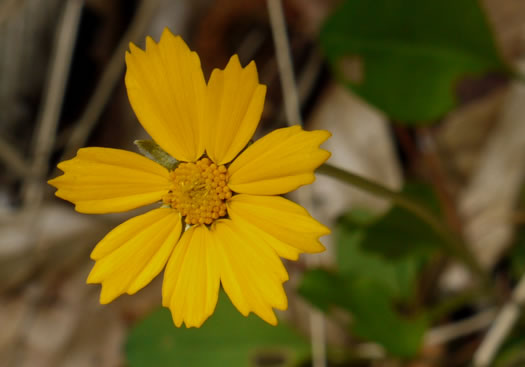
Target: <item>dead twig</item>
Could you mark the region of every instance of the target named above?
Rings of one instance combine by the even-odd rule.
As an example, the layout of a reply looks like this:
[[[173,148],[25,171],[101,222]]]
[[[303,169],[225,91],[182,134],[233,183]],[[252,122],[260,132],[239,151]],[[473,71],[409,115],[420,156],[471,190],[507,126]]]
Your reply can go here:
[[[444,215],[445,219],[452,230],[461,235],[463,225],[457,207],[456,199],[451,191],[451,185],[449,180],[443,167],[442,161],[439,155],[434,136],[431,130],[427,128],[422,128],[418,130],[418,136],[420,140],[420,148],[426,168],[426,172],[430,178],[438,196]]]
[[[273,37],[276,50],[276,54],[284,101],[286,116],[289,124],[303,124],[300,112],[299,99],[295,80],[291,55],[290,47],[286,31],[286,25],[281,0],[268,0],[267,3]]]
[[[6,164],[7,168],[11,170],[13,173],[19,177],[29,177],[29,166],[20,155],[14,147],[6,141],[0,136],[0,160]]]
[[[121,79],[121,76],[124,70],[124,55],[131,41],[139,41],[144,34],[153,16],[158,5],[158,0],[152,1],[142,0],[134,17],[126,32],[122,37],[109,62],[103,73],[101,78],[93,94],[80,118],[74,125],[62,155],[60,161],[71,158],[80,147],[84,146],[90,134],[96,125],[116,86]]]
[[[48,171],[49,165],[49,158],[53,148],[66,85],[72,60],[73,52],[80,20],[81,11],[84,4],[84,0],[71,0],[66,3],[60,22],[57,28],[48,78],[44,92],[44,98],[38,119],[37,127],[33,140],[33,150],[30,174],[26,179],[22,191],[25,208],[38,208],[42,199],[43,189],[43,181]]]
[[[473,359],[474,367],[488,367],[493,360],[499,348],[511,330],[518,318],[521,312],[521,308],[525,305],[525,275],[523,275],[513,292],[511,300],[501,309],[494,322],[475,354]]]
[[[433,328],[426,333],[424,339],[424,343],[426,346],[441,345],[445,344],[453,340],[484,329],[490,325],[497,313],[496,309],[492,308],[481,312],[469,318],[456,322]]]
[[[289,125],[296,124],[304,125],[300,112],[299,97],[295,80],[289,42],[286,32],[286,25],[281,0],[267,0],[267,4],[275,47],[284,101],[287,120]],[[309,319],[312,350],[312,363],[313,367],[326,367],[326,361],[325,322],[323,314],[316,310],[309,310]],[[312,199],[311,191],[304,191],[304,195],[303,199],[306,204],[311,203]]]

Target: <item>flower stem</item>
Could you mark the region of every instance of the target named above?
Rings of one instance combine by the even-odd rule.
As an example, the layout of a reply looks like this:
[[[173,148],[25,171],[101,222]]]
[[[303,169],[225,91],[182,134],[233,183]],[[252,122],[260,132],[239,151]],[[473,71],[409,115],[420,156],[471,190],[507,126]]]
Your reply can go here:
[[[362,190],[389,200],[394,204],[411,212],[417,216],[426,223],[442,238],[444,246],[452,253],[459,257],[469,268],[472,272],[480,277],[485,282],[488,280],[487,275],[464,242],[460,239],[458,235],[450,231],[443,223],[443,222],[424,206],[406,196],[401,193],[392,190],[382,185],[350,172],[341,169],[328,164],[324,164],[318,168],[317,172],[337,179]]]

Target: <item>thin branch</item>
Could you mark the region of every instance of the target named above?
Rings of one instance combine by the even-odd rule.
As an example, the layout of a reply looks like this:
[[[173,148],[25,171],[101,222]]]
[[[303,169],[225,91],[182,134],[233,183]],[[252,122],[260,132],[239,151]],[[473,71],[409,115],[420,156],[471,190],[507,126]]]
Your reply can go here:
[[[158,0],[153,1],[143,0],[126,32],[122,37],[109,62],[103,73],[101,78],[93,94],[80,118],[75,124],[67,143],[60,161],[71,158],[80,147],[84,146],[91,132],[96,125],[108,102],[115,87],[120,80],[124,69],[124,55],[127,49],[130,41],[138,40],[145,32],[158,5]]]
[[[296,82],[299,101],[299,105],[303,106],[311,91],[318,76],[321,71],[323,60],[319,50],[317,48],[313,48],[310,53],[307,60],[305,65],[298,73],[297,84]],[[285,115],[286,112],[284,110],[280,110],[277,116],[277,121],[282,121],[289,120]]]
[[[455,198],[451,192],[450,187],[450,181],[445,173],[441,159],[438,153],[434,136],[428,127],[421,127],[417,132],[419,139],[420,147],[426,168],[426,172],[430,177],[433,186],[440,200],[441,207],[443,211],[445,220],[448,224],[456,233],[461,234],[463,227],[462,220],[458,212]]]
[[[294,74],[289,42],[286,31],[286,25],[281,0],[267,0],[267,4],[273,37],[276,50],[276,54],[284,101],[287,120],[289,125],[298,124],[304,125],[300,112],[299,99]]]
[[[496,309],[488,309],[477,314],[467,319],[433,328],[426,333],[424,339],[424,344],[428,346],[445,344],[453,340],[473,333],[484,329],[490,325],[496,315]]]
[[[0,160],[5,163],[7,167],[13,171],[13,173],[20,177],[29,177],[29,166],[24,160],[13,146],[6,141],[0,135]]]
[[[53,55],[51,60],[47,83],[44,92],[44,98],[39,115],[37,127],[33,143],[34,148],[30,175],[24,184],[23,195],[25,206],[37,207],[42,199],[43,188],[42,182],[49,168],[49,159],[53,147],[67,81],[72,60],[74,47],[84,0],[71,0],[66,2],[62,17],[56,31]]]
[[[423,341],[424,346],[428,347],[445,345],[452,341],[480,331],[488,327],[494,319],[497,313],[496,308],[490,308],[465,319],[432,328],[425,333]],[[352,347],[352,352],[360,358],[371,360],[383,359],[388,357],[387,353],[380,345],[373,343],[358,344]]]
[[[289,42],[286,31],[286,25],[281,0],[267,0],[267,4],[273,37],[276,50],[277,61],[283,94],[285,107],[286,116],[289,124],[298,124],[303,125],[303,121],[300,112],[299,97],[295,80]],[[326,353],[325,322],[323,314],[318,311],[310,309],[309,316],[310,332],[312,348],[312,361],[313,367],[326,367]],[[305,190],[304,195],[304,199],[307,203],[311,203],[312,199],[311,192]]]
[[[474,367],[488,367],[493,360],[497,352],[519,317],[521,312],[521,308],[525,305],[525,275],[523,275],[514,290],[510,301],[501,309],[492,326],[474,355]]]
[[[479,264],[475,256],[471,253],[469,248],[436,217],[425,207],[402,194],[392,190],[380,184],[367,179],[363,177],[346,171],[328,164],[323,164],[316,172],[327,175],[370,193],[382,197],[391,201],[395,204],[408,210],[417,216],[431,227],[443,240],[443,244],[453,253],[463,260],[473,273],[477,274],[481,278],[485,284],[488,284],[488,278],[485,272]]]

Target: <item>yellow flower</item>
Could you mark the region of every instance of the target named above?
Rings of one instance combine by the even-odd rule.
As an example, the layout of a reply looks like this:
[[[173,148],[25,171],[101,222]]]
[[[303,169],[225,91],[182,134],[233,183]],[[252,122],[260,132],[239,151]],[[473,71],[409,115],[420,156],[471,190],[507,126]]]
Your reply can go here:
[[[96,262],[86,282],[103,284],[99,302],[107,304],[123,293],[133,294],[145,286],[165,268],[161,303],[170,309],[176,326],[198,327],[213,313],[221,284],[236,308],[244,315],[253,312],[272,325],[278,323],[272,308],[284,310],[288,305],[282,284],[289,279],[280,257],[296,260],[300,253],[315,253],[325,250],[317,238],[329,233],[329,229],[317,222],[300,206],[280,196],[314,180],[314,170],[331,155],[318,147],[331,135],[326,131],[304,131],[298,126],[275,130],[246,148],[255,131],[263,109],[266,87],[258,83],[258,75],[254,62],[242,68],[236,55],[232,57],[224,70],[215,69],[206,85],[198,55],[190,50],[183,40],[166,29],[157,45],[149,36],[144,51],[131,44],[126,56],[127,71],[125,80],[130,102],[142,126],[160,146],[180,163],[172,171],[145,157],[125,150],[92,147],[80,149],[76,157],[57,165],[65,174],[48,182],[58,189],[56,195],[75,204],[76,211],[84,213],[102,213],[119,212],[162,201],[162,206],[124,222],[106,235],[93,250],[91,257]]]

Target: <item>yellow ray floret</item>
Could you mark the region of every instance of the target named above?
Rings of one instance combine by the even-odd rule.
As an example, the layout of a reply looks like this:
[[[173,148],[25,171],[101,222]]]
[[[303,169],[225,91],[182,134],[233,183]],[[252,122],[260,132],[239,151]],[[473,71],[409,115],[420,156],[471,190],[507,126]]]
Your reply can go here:
[[[240,194],[233,197],[228,204],[228,212],[233,221],[237,221],[257,232],[261,238],[267,241],[281,257],[296,260],[299,253],[316,253],[324,251],[324,246],[318,241],[319,237],[329,234],[330,230],[310,216],[304,208],[284,198],[275,196],[260,196]]]
[[[131,51],[126,54],[126,60],[127,70],[125,80],[130,102],[133,109],[143,127],[160,146],[175,158],[182,161],[193,161],[200,157],[204,151],[203,121],[206,96],[206,86],[198,55],[190,50],[181,37],[175,37],[166,29],[163,33],[160,41],[157,45],[151,38],[147,37],[147,50],[143,51],[133,45],[130,46]]]
[[[214,311],[218,296],[220,281],[220,275],[217,244],[215,237],[206,226],[194,226],[185,232],[170,259],[165,271],[162,293],[163,306],[171,308],[174,325],[179,326],[184,322],[187,327],[199,327]]]
[[[279,195],[292,191],[303,185],[312,183],[315,179],[314,170],[329,158],[330,153],[319,148],[320,144],[327,140],[332,135],[328,132],[321,130],[310,132],[304,131],[299,125],[276,130],[270,133],[247,148],[229,167],[230,179],[228,185],[234,191],[240,193],[262,195]]]
[[[256,237],[255,233],[244,227],[237,225],[232,220],[220,220],[214,223],[212,230],[215,234],[217,243],[217,250],[222,284],[231,301],[244,316],[253,312],[269,323],[274,325],[278,322],[272,308],[283,310],[287,308],[287,299],[281,284],[288,279],[288,275],[280,259],[273,249],[267,246]]]
[[[92,259],[96,260],[95,266],[90,273],[87,282],[92,283],[102,283],[100,302],[104,304],[110,302],[123,293],[133,294],[148,284],[161,272],[178,240],[181,232],[181,222],[179,214],[169,209],[160,208],[130,219],[114,229],[96,246],[91,255]]]
[[[57,188],[56,196],[75,203],[75,208],[78,212],[99,214],[113,212],[122,212],[159,201],[169,188],[169,172],[154,162],[138,154],[118,149],[100,148],[84,148],[79,150],[76,157],[58,164],[58,168],[65,172],[64,174],[48,182]]]
[[[262,113],[266,90],[266,86],[259,84],[256,67],[253,61],[245,68],[241,67],[238,57],[234,55],[224,70],[215,69],[212,73],[208,85],[208,101],[206,121],[210,123],[207,130],[206,150],[209,157],[218,164],[229,163],[246,145],[254,134]]]

